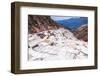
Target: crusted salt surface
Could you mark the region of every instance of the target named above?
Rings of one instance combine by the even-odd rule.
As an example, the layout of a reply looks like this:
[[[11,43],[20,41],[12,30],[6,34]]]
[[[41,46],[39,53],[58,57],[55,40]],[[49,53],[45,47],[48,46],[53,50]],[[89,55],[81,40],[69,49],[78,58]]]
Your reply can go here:
[[[69,30],[62,28],[58,28],[60,29],[45,31],[33,34],[29,34],[29,48],[28,53],[29,51],[28,55],[29,53],[28,57],[29,55],[29,61],[37,61],[44,60],[42,61],[53,60],[61,60],[76,59],[83,59],[88,57],[88,51],[87,42],[81,41],[83,40],[78,40]]]

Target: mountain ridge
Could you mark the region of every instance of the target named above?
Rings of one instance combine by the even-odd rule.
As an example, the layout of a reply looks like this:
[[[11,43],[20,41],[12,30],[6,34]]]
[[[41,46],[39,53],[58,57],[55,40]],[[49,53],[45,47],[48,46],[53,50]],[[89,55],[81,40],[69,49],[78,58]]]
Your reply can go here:
[[[87,17],[80,17],[78,18],[73,18],[61,20],[55,20],[58,24],[62,25],[66,28],[67,28],[72,31],[73,31],[82,25],[87,24],[88,24],[88,20]]]

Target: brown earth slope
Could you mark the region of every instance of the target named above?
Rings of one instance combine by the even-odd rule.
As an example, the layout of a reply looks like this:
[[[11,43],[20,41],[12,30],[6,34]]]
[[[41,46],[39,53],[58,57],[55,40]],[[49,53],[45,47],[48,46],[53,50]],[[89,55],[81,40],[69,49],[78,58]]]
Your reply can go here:
[[[60,26],[49,17],[51,16],[47,16],[33,15],[28,15],[28,25],[29,33],[35,33],[47,30],[50,30],[59,28]]]
[[[80,27],[75,30],[74,34],[78,39],[83,40],[87,42],[88,40],[88,26],[86,25],[84,25]]]

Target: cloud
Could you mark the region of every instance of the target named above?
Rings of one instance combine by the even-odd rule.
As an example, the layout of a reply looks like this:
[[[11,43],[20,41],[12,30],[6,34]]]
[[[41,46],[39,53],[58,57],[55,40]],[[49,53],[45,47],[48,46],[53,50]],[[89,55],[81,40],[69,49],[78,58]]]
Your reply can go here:
[[[56,21],[58,20],[62,20],[67,19],[65,20],[72,18],[78,18],[80,17],[70,16],[51,16],[51,20],[52,19]]]

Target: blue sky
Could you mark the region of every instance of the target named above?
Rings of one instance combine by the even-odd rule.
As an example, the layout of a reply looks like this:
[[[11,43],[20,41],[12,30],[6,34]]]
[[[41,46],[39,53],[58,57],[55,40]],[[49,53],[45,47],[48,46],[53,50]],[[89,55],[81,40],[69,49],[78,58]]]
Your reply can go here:
[[[61,20],[73,18],[77,18],[74,16],[65,16],[67,17],[63,16],[51,16],[51,19],[56,20]]]

